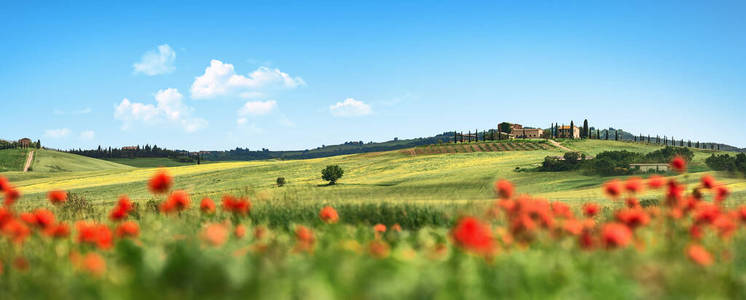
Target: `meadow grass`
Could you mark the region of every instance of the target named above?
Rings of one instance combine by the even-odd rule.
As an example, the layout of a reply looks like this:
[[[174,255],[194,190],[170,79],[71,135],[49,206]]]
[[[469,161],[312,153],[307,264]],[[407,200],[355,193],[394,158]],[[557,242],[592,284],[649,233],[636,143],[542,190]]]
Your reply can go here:
[[[0,172],[13,171],[22,171],[27,157],[28,149],[20,149],[4,149],[0,150]]]
[[[673,222],[667,213],[651,213],[652,223],[636,230],[633,243],[624,247],[581,249],[577,237],[559,232],[561,227],[542,231],[520,243],[521,234],[509,235],[512,224],[503,213],[492,215],[495,201],[494,180],[504,178],[514,182],[516,194],[526,193],[569,204],[579,218],[581,204],[592,200],[604,207],[593,223],[612,222],[623,201],[609,201],[601,192],[600,184],[612,178],[586,175],[579,172],[539,172],[532,170],[548,155],[562,155],[561,149],[546,150],[485,152],[418,155],[403,150],[291,161],[222,162],[165,168],[174,178],[174,189],[184,189],[191,194],[191,208],[171,215],[160,212],[158,206],[167,196],[150,194],[146,183],[159,168],[137,168],[42,151],[40,161],[61,166],[51,172],[2,172],[25,195],[14,206],[19,212],[41,207],[52,210],[59,220],[72,224],[79,220],[94,220],[113,229],[119,224],[108,217],[119,195],[126,194],[136,203],[128,218],[137,223],[141,231],[135,238],[116,238],[112,248],[105,249],[79,242],[76,233],[55,240],[36,229],[21,247],[6,238],[0,241],[0,291],[10,299],[52,298],[63,299],[198,299],[253,298],[286,299],[492,299],[496,298],[531,299],[746,298],[745,259],[746,235],[743,230],[724,240],[712,229],[700,240],[717,258],[708,268],[690,261],[684,252],[690,241],[687,220]],[[458,220],[465,215],[485,218],[498,246],[488,258],[459,246],[451,235]],[[713,174],[733,192],[724,205],[731,207],[744,203],[746,180],[696,168],[708,154],[695,151],[695,173],[667,175],[692,188],[703,174]],[[251,198],[251,212],[243,218],[219,208],[214,214],[199,213],[199,200],[209,196],[218,202],[224,193]],[[319,178],[323,166],[339,164],[346,172],[337,185],[328,185]],[[227,242],[211,246],[205,237],[208,224],[230,228]],[[100,255],[107,269],[99,275],[76,256],[89,254]],[[45,193],[53,189],[70,190],[66,204],[51,208]],[[302,225],[312,229],[314,236],[311,248],[301,248],[296,230]],[[338,224],[325,224],[319,217],[319,210],[329,204],[339,213]],[[573,141],[567,145],[587,152],[606,143]],[[648,191],[640,199],[662,200],[661,191]],[[372,226],[381,223],[390,228],[384,233],[375,233]],[[241,237],[233,230],[241,225],[251,230]],[[286,186],[275,186],[276,177],[286,177]],[[614,142],[609,148],[624,149],[625,144]],[[385,252],[371,246],[385,242]],[[635,147],[639,151],[653,151],[654,147]],[[393,230],[394,223],[402,226],[402,231]],[[61,171],[79,165],[78,171]]]
[[[186,166],[190,165],[194,165],[195,163],[177,161],[169,158],[159,157],[155,157],[151,158],[108,158],[104,159],[104,160],[120,164],[141,168],[166,167]],[[212,163],[209,161],[203,161],[200,163]]]
[[[197,197],[219,197],[225,194],[246,195],[261,201],[295,198],[301,202],[311,204],[326,202],[345,203],[360,203],[371,202],[436,204],[443,203],[466,203],[492,200],[494,180],[504,178],[516,183],[517,191],[577,205],[604,198],[598,186],[612,177],[586,175],[579,171],[563,172],[538,172],[531,170],[542,162],[545,156],[563,154],[562,150],[553,148],[546,150],[488,152],[417,155],[404,151],[358,154],[314,159],[285,161],[279,160],[240,162],[218,162],[207,164],[170,167],[166,169],[177,178],[176,188],[190,191]],[[142,202],[152,199],[143,183],[159,168],[138,168],[52,151],[41,151],[36,164],[61,165],[52,172],[35,171],[27,173],[9,172],[3,173],[16,184],[26,197],[18,204],[32,206],[43,205],[46,192],[53,189],[61,189],[83,194],[94,203],[112,203],[120,194],[128,194],[133,200]],[[695,183],[701,175],[709,172],[718,176],[732,190],[735,203],[740,203],[746,195],[746,183],[740,176],[708,171],[703,161],[710,154],[706,151],[694,150],[695,157],[689,168],[694,172],[678,178],[682,182]],[[610,141],[586,140],[582,141],[561,141],[575,150],[597,153],[602,149],[627,149],[631,151],[649,152],[660,148],[652,145]],[[346,172],[337,185],[329,186],[320,178],[320,170],[330,164],[339,164]],[[276,177],[285,177],[288,183],[281,188],[275,185]],[[81,171],[67,172],[58,170],[74,168]]]

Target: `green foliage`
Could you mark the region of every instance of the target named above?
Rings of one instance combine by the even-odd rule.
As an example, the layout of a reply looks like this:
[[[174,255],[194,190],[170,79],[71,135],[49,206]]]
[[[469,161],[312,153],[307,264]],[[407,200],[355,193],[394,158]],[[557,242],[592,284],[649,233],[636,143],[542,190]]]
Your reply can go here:
[[[738,171],[746,175],[746,154],[740,153],[733,157],[728,154],[724,154],[720,155],[713,154],[705,160],[707,166],[714,170],[721,171],[725,171],[734,172]]]
[[[339,179],[343,176],[344,172],[342,168],[337,165],[330,165],[325,168],[324,168],[321,173],[322,173],[322,179],[329,182],[330,185],[334,185],[338,179]]]
[[[580,154],[576,152],[568,152],[563,155],[562,159],[552,156],[546,156],[539,170],[542,171],[547,171],[552,172],[565,171],[576,170],[580,168],[584,162],[581,158]]]
[[[512,124],[507,122],[503,122],[499,124],[498,123],[498,128],[499,132],[510,134],[512,131]]]
[[[693,150],[685,147],[677,147],[667,146],[662,149],[657,150],[649,153],[644,156],[639,162],[666,163],[670,162],[674,157],[679,156],[683,158],[688,162],[692,160],[694,156]]]

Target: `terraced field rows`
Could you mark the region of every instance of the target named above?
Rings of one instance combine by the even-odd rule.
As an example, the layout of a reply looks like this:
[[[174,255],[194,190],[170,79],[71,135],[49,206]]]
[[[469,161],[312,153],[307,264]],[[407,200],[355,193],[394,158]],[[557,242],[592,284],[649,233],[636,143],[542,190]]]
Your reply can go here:
[[[416,155],[436,154],[457,153],[490,152],[511,151],[522,151],[545,150],[555,149],[555,147],[549,144],[539,141],[525,141],[521,142],[491,142],[469,143],[452,144],[432,145],[416,147],[413,152]],[[406,150],[411,153],[411,150]]]

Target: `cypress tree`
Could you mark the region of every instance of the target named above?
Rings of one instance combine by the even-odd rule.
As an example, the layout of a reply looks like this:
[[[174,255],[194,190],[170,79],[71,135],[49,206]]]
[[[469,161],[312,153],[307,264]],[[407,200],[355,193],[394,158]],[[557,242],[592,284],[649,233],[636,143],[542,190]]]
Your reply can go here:
[[[574,139],[574,123],[571,119],[570,128],[569,134],[571,139]]]
[[[587,119],[584,120],[583,129],[582,138],[588,138],[589,134],[589,130],[588,121]]]

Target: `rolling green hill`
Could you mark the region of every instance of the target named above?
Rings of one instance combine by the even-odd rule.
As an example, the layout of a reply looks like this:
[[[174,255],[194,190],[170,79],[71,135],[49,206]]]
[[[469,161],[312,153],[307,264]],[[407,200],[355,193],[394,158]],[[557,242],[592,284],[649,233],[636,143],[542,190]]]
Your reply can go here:
[[[197,163],[190,163],[177,161],[166,157],[144,157],[142,158],[119,158],[103,159],[107,161],[139,168],[158,167],[172,167],[194,165]]]
[[[13,171],[22,171],[27,155],[28,149],[6,149],[0,150],[0,172]]]
[[[73,154],[49,150],[41,149],[36,151],[34,161],[31,168],[33,172],[70,172],[93,171],[116,170],[128,169],[132,167],[112,162],[87,157]]]
[[[575,205],[589,201],[605,201],[599,185],[612,178],[583,174],[579,171],[557,172],[536,172],[531,170],[542,162],[545,156],[563,154],[559,147],[529,151],[503,151],[420,155],[411,151],[395,151],[348,155],[304,160],[273,160],[242,162],[220,162],[208,164],[171,167],[167,169],[175,176],[175,188],[189,191],[195,201],[206,195],[218,199],[225,193],[251,196],[256,205],[277,205],[284,202],[297,205],[327,202],[352,203],[356,202],[393,203],[426,203],[438,205],[452,203],[490,203],[493,198],[493,184],[496,179],[505,178],[515,182],[517,192],[563,201]],[[136,168],[72,155],[76,162],[69,161],[58,155],[43,152],[36,164],[42,165],[53,157],[55,162],[50,170],[70,170],[74,168],[82,171],[17,174],[11,178],[26,196],[22,202],[28,205],[43,203],[45,192],[52,189],[63,189],[83,194],[86,198],[98,203],[112,203],[119,194],[129,194],[136,202],[153,199],[144,184],[157,168]],[[713,173],[731,189],[733,202],[743,203],[746,193],[746,182],[741,178],[728,178],[727,174],[708,171],[703,160],[709,155],[701,150],[693,150],[696,154],[691,164],[693,173],[685,175],[668,174],[680,181],[695,184],[704,173]],[[593,141],[562,141],[568,147],[593,154],[608,149],[648,152],[655,150],[657,146],[621,142]],[[336,186],[326,186],[320,177],[320,170],[330,164],[339,164],[345,171],[344,176]],[[289,184],[280,188],[275,186],[276,177],[285,177]],[[658,192],[646,197],[661,197]]]

